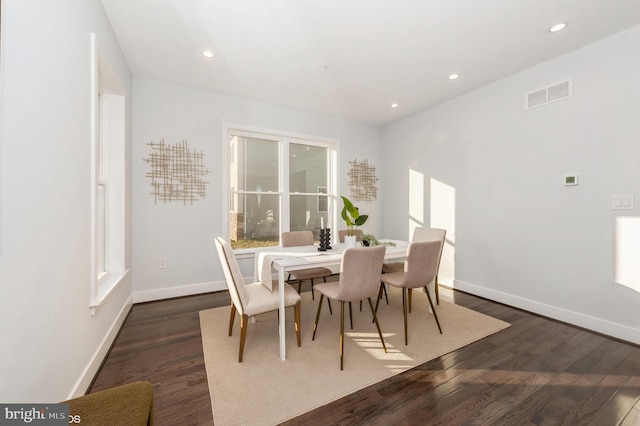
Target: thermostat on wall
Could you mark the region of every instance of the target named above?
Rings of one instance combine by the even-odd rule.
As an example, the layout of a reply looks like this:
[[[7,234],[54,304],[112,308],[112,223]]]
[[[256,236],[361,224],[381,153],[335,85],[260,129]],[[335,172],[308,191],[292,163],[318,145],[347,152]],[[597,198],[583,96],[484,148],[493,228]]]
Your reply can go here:
[[[578,185],[578,175],[576,174],[572,175],[565,175],[564,180],[564,184],[568,186],[573,185]]]

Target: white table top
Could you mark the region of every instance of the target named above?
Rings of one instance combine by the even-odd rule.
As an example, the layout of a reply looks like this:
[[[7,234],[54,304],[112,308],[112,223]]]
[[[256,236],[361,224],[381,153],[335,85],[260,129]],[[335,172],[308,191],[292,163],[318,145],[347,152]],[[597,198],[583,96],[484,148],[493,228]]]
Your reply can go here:
[[[309,256],[299,257],[285,257],[272,260],[274,269],[278,270],[282,268],[287,271],[312,267],[328,266],[339,265],[342,259],[343,252],[347,247],[343,244],[336,244],[331,250],[323,251],[318,251],[316,246],[312,247],[295,247],[298,249],[309,251]],[[405,241],[394,241],[395,246],[386,246],[385,255],[385,260],[404,257],[408,246],[409,242]],[[288,251],[292,248],[278,248],[283,251]]]

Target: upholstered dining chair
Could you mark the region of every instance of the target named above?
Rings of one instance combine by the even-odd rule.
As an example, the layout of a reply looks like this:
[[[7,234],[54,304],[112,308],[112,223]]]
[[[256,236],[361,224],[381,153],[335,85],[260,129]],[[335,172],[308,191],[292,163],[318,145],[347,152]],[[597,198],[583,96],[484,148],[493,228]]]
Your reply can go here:
[[[298,293],[300,293],[302,280],[310,280],[311,283],[312,299],[315,300],[314,291],[314,279],[318,279],[322,278],[324,282],[326,282],[326,278],[334,274],[330,269],[323,267],[314,267],[290,272],[286,282],[297,281],[298,285]],[[310,246],[314,245],[314,239],[312,231],[291,231],[291,232],[282,232],[282,246],[287,247]]]
[[[228,242],[217,236],[215,241],[217,250],[227,283],[232,302],[231,307],[229,326],[229,335],[231,337],[236,311],[240,314],[241,322],[241,329],[239,353],[239,362],[243,362],[243,354],[247,330],[248,319],[255,315],[277,310],[279,306],[278,293],[278,281],[274,279],[272,292],[260,282],[245,284],[233,250]],[[285,302],[285,307],[294,307],[295,327],[298,347],[301,347],[300,328],[300,296],[293,287],[284,282]]]
[[[344,244],[345,240],[345,236],[348,235],[349,230],[339,230],[338,233],[339,242]],[[356,236],[356,241],[362,241],[362,237],[364,233],[362,229],[354,229],[352,234]]]
[[[356,242],[360,242],[362,241],[362,237],[364,233],[363,230],[359,229],[355,229],[351,231],[352,233],[356,238]],[[339,242],[341,243],[345,243],[345,237],[348,235],[349,231],[347,230],[339,230],[338,233]],[[361,312],[362,310],[362,301],[361,299],[359,308]],[[351,316],[351,304],[349,305],[350,313],[350,318]],[[351,324],[351,328],[353,328],[352,326]],[[388,303],[388,298],[387,301]]]
[[[438,259],[438,269],[433,280],[434,286],[434,292],[436,300],[436,304],[439,304],[439,295],[438,272],[445,240],[446,233],[446,229],[418,227],[413,230],[412,242],[429,241],[440,241],[441,243]],[[404,262],[391,262],[383,264],[383,272],[387,273],[394,272],[398,272],[404,270]],[[408,290],[408,305],[409,313],[411,312],[412,300],[412,290]],[[430,283],[426,283],[426,287],[428,288]]]
[[[403,299],[404,330],[405,336],[405,345],[408,345],[408,331],[407,318],[408,306],[407,294],[409,289],[425,287],[427,297],[437,325],[441,335],[443,333],[429,292],[426,286],[433,280],[437,272],[438,263],[440,248],[440,241],[424,241],[422,242],[413,242],[409,244],[403,270],[401,271],[386,273],[381,275],[382,282],[402,289]],[[380,287],[375,310],[377,310],[382,291]]]
[[[341,263],[339,281],[317,284],[316,289],[321,294],[313,330],[312,340],[315,339],[323,301],[323,297],[339,301],[341,306],[340,331],[340,345],[339,349],[340,359],[340,369],[343,370],[344,338],[344,316],[345,302],[359,301],[364,299],[368,299],[371,311],[384,351],[387,352],[384,340],[371,298],[379,287],[381,271],[386,247],[382,246],[349,248],[344,251]]]

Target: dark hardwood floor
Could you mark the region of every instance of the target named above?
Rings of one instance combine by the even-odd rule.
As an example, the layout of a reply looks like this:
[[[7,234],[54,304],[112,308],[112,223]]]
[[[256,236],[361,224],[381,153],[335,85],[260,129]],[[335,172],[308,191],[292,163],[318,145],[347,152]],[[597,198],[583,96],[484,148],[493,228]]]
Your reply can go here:
[[[454,290],[441,287],[441,298],[511,323],[510,328],[288,421],[285,425],[426,425],[445,424],[510,425],[640,425],[640,347]],[[198,311],[230,304],[227,291],[134,305],[90,390],[93,392],[137,380],[148,380],[154,385],[155,425],[212,425],[213,421],[202,351]]]

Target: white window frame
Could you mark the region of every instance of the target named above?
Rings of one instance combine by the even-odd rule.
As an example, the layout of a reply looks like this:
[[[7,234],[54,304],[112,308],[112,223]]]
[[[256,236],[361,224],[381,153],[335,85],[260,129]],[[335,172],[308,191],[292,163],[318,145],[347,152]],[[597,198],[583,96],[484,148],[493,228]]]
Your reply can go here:
[[[90,40],[91,50],[91,226],[91,288],[90,313],[95,316],[96,310],[113,292],[129,271],[125,266],[125,234],[126,230],[125,173],[126,158],[125,151],[125,97],[121,85],[113,73],[105,56],[102,52],[95,34],[91,34]],[[99,236],[100,214],[105,220],[104,243]],[[100,203],[98,199],[100,193],[99,188],[103,188],[106,195],[104,203]],[[104,246],[103,251],[97,246],[103,242]],[[99,270],[100,264],[104,264],[104,270]],[[99,256],[103,256],[102,262]]]
[[[279,179],[279,191],[272,194],[280,196],[280,234],[289,230],[290,223],[289,202],[289,182],[285,177],[289,176],[289,143],[295,143],[325,147],[329,149],[328,171],[329,180],[327,188],[328,194],[328,228],[337,223],[337,216],[336,201],[338,197],[338,190],[339,186],[338,177],[339,140],[330,138],[298,134],[270,129],[227,123],[223,123],[223,146],[222,160],[223,177],[222,181],[223,189],[223,203],[222,228],[225,239],[229,240],[230,232],[230,188],[229,177],[231,161],[230,138],[232,134],[256,138],[276,140],[280,142],[279,157],[280,170]],[[253,255],[255,248],[235,249],[237,255]],[[315,194],[296,193],[296,195],[317,195]]]
[[[328,212],[328,197],[327,200],[327,205],[325,210],[320,209],[321,199],[322,196],[318,195],[317,198],[317,212]],[[319,194],[322,193],[327,193],[327,187],[323,187],[317,187],[317,191]]]

